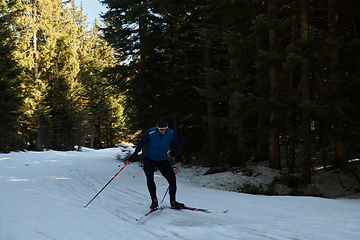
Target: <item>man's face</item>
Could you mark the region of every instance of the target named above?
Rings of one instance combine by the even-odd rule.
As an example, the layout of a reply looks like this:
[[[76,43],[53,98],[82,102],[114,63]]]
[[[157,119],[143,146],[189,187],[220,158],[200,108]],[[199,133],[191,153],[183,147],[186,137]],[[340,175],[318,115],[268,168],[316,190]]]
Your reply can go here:
[[[157,128],[160,134],[162,135],[166,133],[168,127],[158,127],[157,125]]]

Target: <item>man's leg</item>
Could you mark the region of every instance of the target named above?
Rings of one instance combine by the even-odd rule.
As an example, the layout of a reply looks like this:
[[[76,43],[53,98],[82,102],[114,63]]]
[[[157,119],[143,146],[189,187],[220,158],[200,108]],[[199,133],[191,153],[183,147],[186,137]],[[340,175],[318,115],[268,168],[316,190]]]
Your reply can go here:
[[[175,174],[168,160],[164,160],[166,161],[162,161],[156,162],[156,165],[161,173],[168,182],[169,184],[169,188],[170,202],[171,202],[175,201],[176,197],[176,193],[177,189],[176,180]]]
[[[157,199],[156,190],[156,186],[154,180],[154,176],[155,166],[154,161],[146,157],[144,157],[144,170],[146,177],[147,181],[147,185],[151,198],[154,202],[155,199]]]

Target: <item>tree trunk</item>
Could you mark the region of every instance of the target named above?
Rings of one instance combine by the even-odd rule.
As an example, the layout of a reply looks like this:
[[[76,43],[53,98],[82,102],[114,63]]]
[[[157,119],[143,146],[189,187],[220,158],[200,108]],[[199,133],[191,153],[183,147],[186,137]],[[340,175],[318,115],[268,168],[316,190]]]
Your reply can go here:
[[[254,160],[256,162],[266,161],[269,160],[269,137],[267,133],[265,133],[264,129],[268,128],[269,122],[269,116],[259,112],[258,117],[258,124],[257,129],[258,133],[257,140],[257,149]],[[262,36],[258,36],[256,39],[256,49],[258,50],[262,50],[261,44],[262,40]],[[262,86],[258,91],[262,94],[266,94]],[[259,55],[257,55],[257,62],[260,62],[261,60]],[[257,72],[259,73],[261,72],[261,68],[257,66]],[[257,80],[260,84],[262,80],[263,81],[260,76]]]
[[[295,145],[294,140],[292,136],[294,135],[294,114],[292,109],[290,109],[287,113],[286,125],[287,131],[287,135],[290,136],[287,140],[287,145],[286,158],[289,169],[289,174],[293,174],[295,170]],[[288,96],[287,94],[288,99],[292,99],[295,94],[294,77],[294,70],[292,67],[289,73],[289,85]],[[291,32],[291,43],[295,45],[296,37],[296,15],[294,14],[292,19]]]
[[[141,5],[141,13],[140,13],[138,22],[139,26],[140,46],[139,52],[141,61],[145,62],[146,61],[148,57],[148,53],[146,43],[145,45],[145,40],[147,36],[147,16],[148,18],[147,1],[145,0],[146,1],[139,0],[139,4],[138,2],[139,8]]]
[[[229,112],[230,124],[229,126],[235,137],[236,145],[235,143],[236,149],[236,155],[237,160],[234,164],[241,167],[245,167],[246,160],[245,157],[245,144],[243,136],[243,124],[240,117],[238,117],[240,109],[240,103],[239,98],[241,93],[241,85],[237,84],[241,81],[241,58],[240,56],[237,58],[231,59],[229,63],[229,67],[235,73],[231,77],[230,84],[230,88],[234,90],[230,99],[229,104]],[[237,48],[234,46],[229,47],[229,53],[234,56],[236,55]]]
[[[265,115],[260,113],[258,116],[258,127],[257,148],[254,161],[257,162],[259,162],[269,160],[269,145],[268,134],[266,134],[262,131],[268,126],[269,118],[268,120],[268,115]]]
[[[332,73],[330,78],[331,80],[331,89],[333,93],[337,99],[341,99],[342,95],[341,86],[341,79],[337,70],[339,66],[340,60],[340,56],[338,47],[334,47],[330,53],[330,60],[332,68]],[[338,21],[338,0],[328,0],[329,10],[329,31],[331,40],[336,40],[338,37],[337,23]],[[335,140],[335,157],[333,161],[334,165],[342,164],[348,160],[347,149],[342,145],[341,141],[341,137],[343,130],[341,126],[337,131],[338,136]],[[343,111],[337,103],[333,109],[338,113],[342,113]]]
[[[37,31],[36,26],[34,26],[33,31],[33,47],[34,67],[34,83],[35,83],[37,87],[36,106],[36,150],[39,151],[42,149],[41,125],[40,122],[40,97],[39,95],[41,91],[40,86],[38,80],[38,73],[37,52]],[[33,3],[32,15],[34,23],[35,25],[36,23],[37,0],[33,0],[32,5]]]
[[[177,133],[178,135],[178,105],[177,107],[178,100],[176,92],[178,92],[177,85],[177,74],[176,55],[175,42],[175,38],[173,37],[172,56],[172,80],[174,93],[173,100],[172,108],[173,110],[173,128],[176,134]]]
[[[208,143],[210,147],[210,151],[214,151],[209,154],[215,156],[215,151],[218,139],[217,138],[217,133],[215,123],[214,121],[216,117],[216,104],[213,98],[211,97],[214,90],[214,85],[212,80],[210,77],[206,76],[205,82],[205,86],[206,90],[209,94],[207,94],[206,98],[208,131]],[[209,36],[209,33],[205,32],[204,41],[204,51],[203,49],[204,57],[204,69],[211,69],[213,64],[213,53],[211,48],[212,42],[211,36]],[[204,18],[203,16],[204,25],[207,26],[209,22],[209,20],[207,17],[209,10],[205,8],[203,11]],[[213,162],[212,158],[210,161]]]
[[[302,174],[302,179],[303,183],[307,184],[311,184],[311,166],[312,162],[311,157],[311,118],[308,112],[305,112],[302,117],[303,127],[303,151]],[[302,96],[302,101],[310,101],[310,92],[309,77],[309,73],[307,63],[303,63],[301,69],[301,74]],[[301,0],[300,7],[300,26],[301,38],[304,42],[308,40],[308,23],[307,14],[305,6],[305,0]]]
[[[277,110],[276,109],[271,113],[270,120],[272,127],[270,134],[270,152],[269,167],[275,169],[281,169],[280,156],[279,133],[278,125],[275,122],[278,116]],[[270,96],[273,100],[275,105],[278,102],[279,96],[278,97],[279,91],[279,81],[277,71],[277,63],[273,63],[270,69],[270,78],[271,96]],[[276,0],[269,1],[268,11],[270,19],[276,19]],[[270,29],[269,35],[270,51],[276,51],[275,46],[276,38],[276,34],[274,29]]]
[[[91,125],[91,129],[90,144],[90,148],[92,148],[93,150],[94,146],[94,127],[92,123]]]

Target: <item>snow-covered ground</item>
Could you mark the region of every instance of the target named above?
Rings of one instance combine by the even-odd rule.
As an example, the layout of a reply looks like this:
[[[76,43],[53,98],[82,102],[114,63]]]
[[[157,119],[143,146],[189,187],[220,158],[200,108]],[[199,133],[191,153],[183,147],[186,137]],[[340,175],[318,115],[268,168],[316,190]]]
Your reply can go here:
[[[120,169],[124,164],[116,160],[116,156],[126,154],[118,148],[94,151],[89,149],[82,152],[59,152],[55,151],[35,152],[20,152],[0,155],[0,240],[60,240],[153,239],[275,239],[354,240],[360,239],[360,199],[327,199],[311,197],[263,196],[238,193],[204,187],[208,179],[217,175],[208,175],[204,178],[199,178],[203,173],[181,167],[178,176],[178,190],[177,199],[189,206],[210,209],[213,213],[182,211],[167,209],[152,214],[140,221],[135,221],[149,210],[150,199],[145,182],[145,177],[139,163],[128,164],[122,171],[87,208],[83,208],[96,194]],[[167,189],[167,182],[156,172],[156,180],[158,188],[158,197],[161,198]],[[169,205],[168,195],[162,205]],[[227,209],[228,213],[216,213]],[[235,177],[230,172],[228,178]]]

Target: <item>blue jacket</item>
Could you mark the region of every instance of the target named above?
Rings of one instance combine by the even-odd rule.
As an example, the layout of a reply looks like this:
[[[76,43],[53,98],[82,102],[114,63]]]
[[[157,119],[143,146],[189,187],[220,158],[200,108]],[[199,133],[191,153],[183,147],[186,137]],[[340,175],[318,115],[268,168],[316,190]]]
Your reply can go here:
[[[143,136],[137,146],[135,150],[136,153],[140,152],[144,145],[148,142],[148,146],[146,151],[145,156],[153,160],[158,161],[162,161],[167,159],[167,153],[169,148],[170,140],[174,147],[176,155],[181,155],[180,145],[177,137],[175,133],[172,129],[168,128],[165,134],[161,135],[158,131],[156,127],[151,127],[153,128],[148,129]]]

